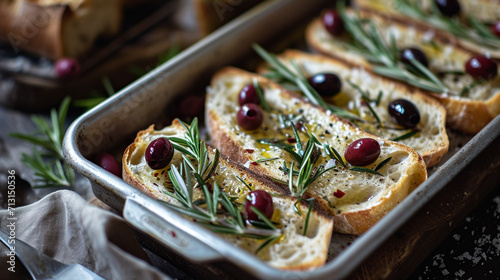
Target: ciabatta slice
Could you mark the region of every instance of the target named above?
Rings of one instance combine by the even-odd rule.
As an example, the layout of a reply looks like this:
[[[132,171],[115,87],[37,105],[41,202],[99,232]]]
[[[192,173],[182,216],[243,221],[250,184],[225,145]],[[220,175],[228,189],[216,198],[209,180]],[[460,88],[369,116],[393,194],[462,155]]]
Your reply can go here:
[[[313,182],[305,195],[317,198],[325,209],[334,217],[334,230],[342,233],[359,234],[365,232],[427,178],[427,171],[424,161],[416,152],[405,145],[378,137],[361,130],[344,120],[326,111],[303,100],[301,96],[289,92],[282,87],[258,75],[234,68],[223,68],[213,76],[206,98],[206,122],[214,144],[222,153],[227,155],[232,159],[247,166],[258,174],[283,181],[288,181],[288,175],[281,169],[285,161],[289,168],[293,159],[279,147],[262,144],[258,139],[295,139],[291,128],[281,128],[278,114],[289,115],[302,115],[304,124],[308,131],[315,134],[322,143],[332,145],[341,156],[346,150],[348,145],[358,139],[366,137],[376,139],[381,147],[381,154],[376,161],[365,168],[373,168],[386,159],[392,158],[386,166],[379,170],[380,175],[350,170],[349,166],[343,167],[338,164],[336,168],[329,170]],[[264,120],[260,128],[252,131],[246,131],[237,124],[236,115],[239,109],[238,96],[241,89],[254,81],[258,82],[264,93],[264,97],[270,108],[270,112],[264,112]],[[323,152],[315,166],[322,164],[331,166],[333,160],[327,157]],[[300,135],[302,141],[306,144],[308,136],[302,129]]]
[[[308,203],[300,203],[298,207],[303,215],[296,214],[293,209],[296,199],[289,196],[272,182],[263,178],[258,177],[247,169],[231,161],[222,155],[213,175],[209,182],[217,182],[228,196],[237,197],[237,201],[243,203],[248,191],[244,184],[239,181],[238,177],[242,179],[254,190],[263,190],[276,195],[273,199],[274,209],[273,222],[277,222],[283,233],[279,239],[258,252],[257,256],[270,265],[276,267],[284,269],[308,269],[321,266],[325,263],[330,242],[333,225],[333,219],[327,215],[320,209],[316,207],[312,210],[306,235],[303,234],[308,208]],[[126,182],[152,197],[175,204],[179,204],[176,200],[163,192],[168,189],[169,183],[166,175],[172,164],[177,166],[181,160],[181,153],[176,150],[170,165],[160,170],[151,169],[146,162],[144,154],[147,146],[152,141],[160,137],[178,137],[183,138],[186,132],[183,126],[176,119],[171,125],[160,130],[154,130],[153,126],[143,131],[139,132],[135,140],[126,150],[123,156],[123,177]],[[221,237],[238,247],[253,253],[262,245],[263,241],[251,238],[222,234]],[[203,195],[199,188],[194,188],[194,195],[197,199]],[[209,148],[210,158],[214,157],[213,149]]]
[[[473,84],[475,80],[469,74],[443,74],[442,81],[450,90],[449,94],[444,93],[428,92],[432,96],[438,99],[445,107],[447,114],[447,123],[451,128],[468,133],[476,133],[489,123],[496,115],[500,114],[500,89],[499,85],[500,77],[475,86],[464,95],[460,95],[463,89]],[[464,71],[465,62],[476,54],[465,50],[450,42],[448,38],[438,36],[433,30],[424,29],[419,25],[411,25],[410,22],[403,23],[386,18],[376,12],[359,11],[360,18],[372,20],[376,25],[385,42],[390,42],[391,34],[393,35],[398,49],[415,46],[423,50],[429,59],[429,68],[433,73],[456,71]],[[316,51],[342,60],[368,70],[373,70],[373,66],[361,55],[353,52],[344,44],[349,41],[349,36],[334,37],[326,31],[319,18],[312,21],[307,28],[306,37],[309,46]]]
[[[408,100],[415,104],[420,114],[421,119],[416,128],[419,132],[412,136],[398,141],[413,149],[423,157],[428,168],[435,165],[448,150],[449,142],[446,130],[446,112],[444,108],[439,102],[420,91],[411,89],[403,85],[373,74],[360,67],[352,67],[346,63],[326,56],[309,54],[296,50],[288,50],[276,57],[291,70],[295,72],[292,62],[299,66],[303,75],[309,77],[321,73],[332,73],[338,75],[342,82],[342,88],[340,93],[331,98],[325,99],[333,105],[354,113],[364,120],[355,123],[362,129],[376,135],[389,139],[394,139],[404,135],[409,132],[395,122],[390,115],[387,108],[389,103],[398,99]],[[361,88],[370,100],[379,100],[379,102],[370,102],[372,108],[382,123],[382,127],[379,126],[374,115],[363,100],[361,93],[349,83],[356,85]],[[377,98],[381,92],[380,99]],[[263,73],[267,72],[264,68]]]

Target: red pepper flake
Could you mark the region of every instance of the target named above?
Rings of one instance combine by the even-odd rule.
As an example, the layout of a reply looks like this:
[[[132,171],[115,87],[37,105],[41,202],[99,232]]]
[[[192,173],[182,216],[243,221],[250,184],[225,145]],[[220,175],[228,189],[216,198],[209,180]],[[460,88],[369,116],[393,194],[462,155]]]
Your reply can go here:
[[[252,162],[251,163],[251,164],[257,166],[258,164],[258,163],[254,161]]]
[[[337,189],[335,193],[334,191],[334,195],[335,197],[340,199],[341,198],[346,194],[340,190]]]
[[[172,237],[175,238],[176,237],[176,233],[174,231],[170,231]]]
[[[297,142],[295,138],[289,138],[287,139],[288,143],[293,144],[291,143],[296,143]]]
[[[153,185],[158,186],[158,184],[154,183],[153,184]]]
[[[159,174],[160,173],[154,173],[154,177],[157,177]]]
[[[251,154],[254,152],[254,149],[246,149],[246,153],[247,152]]]
[[[160,178],[159,177],[156,178],[158,182],[159,180],[160,182]]]

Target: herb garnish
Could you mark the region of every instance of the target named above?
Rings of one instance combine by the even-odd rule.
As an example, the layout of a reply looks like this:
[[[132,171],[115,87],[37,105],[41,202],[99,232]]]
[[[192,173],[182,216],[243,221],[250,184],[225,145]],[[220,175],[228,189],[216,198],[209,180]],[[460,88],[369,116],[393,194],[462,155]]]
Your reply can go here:
[[[368,93],[363,91],[359,86],[353,83],[349,80],[347,80],[348,83],[361,94],[361,97],[362,99],[365,103],[372,114],[375,118],[379,126],[382,127],[382,122],[381,120],[371,105],[372,100],[369,99],[369,97]],[[377,105],[380,101],[381,95],[382,92],[380,91],[378,96],[377,99]]]
[[[345,4],[340,0],[337,6],[337,10],[341,16],[346,29],[350,34],[354,42],[346,45],[353,51],[357,53],[375,65],[373,71],[378,74],[408,83],[414,86],[427,90],[440,93],[448,93],[449,89],[431,72],[416,59],[409,59],[411,65],[403,64],[398,61],[398,50],[396,46],[394,35],[391,35],[389,47],[385,44],[373,21],[369,19],[361,19],[356,15],[349,15],[345,9]]]
[[[254,78],[252,82],[258,97],[263,107],[266,112],[270,112],[270,109],[265,98],[264,99],[264,94],[261,87],[260,87],[256,78]]]
[[[304,94],[308,98],[310,102],[332,112],[333,113],[347,119],[358,119],[358,117],[347,111],[333,105],[326,103],[313,87],[309,84],[306,77],[302,73],[297,64],[292,62],[292,65],[295,67],[296,73],[290,70],[273,55],[258,45],[253,43],[253,49],[271,66],[270,70],[276,78],[290,82],[297,86]]]
[[[221,190],[217,182],[214,182],[211,193],[208,188],[206,182],[213,173],[218,162],[218,151],[216,150],[212,160],[209,159],[208,151],[203,140],[201,140],[198,128],[198,122],[196,117],[189,126],[180,120],[180,122],[187,132],[184,138],[170,137],[175,149],[182,153],[182,161],[178,167],[172,164],[168,174],[173,186],[173,192],[164,189],[164,193],[178,201],[181,205],[176,205],[166,201],[162,201],[166,206],[180,213],[195,219],[198,223],[216,233],[238,235],[244,237],[265,240],[257,250],[256,253],[281,236],[281,230],[277,229],[258,209],[252,208],[254,212],[263,222],[259,224],[259,228],[246,226],[237,204]],[[205,208],[202,208],[199,203],[193,203],[193,189],[199,187],[203,190]],[[244,182],[242,178],[236,177],[250,190],[250,186]]]
[[[349,170],[353,171],[371,173],[372,174],[383,176],[382,174],[377,171],[379,170],[387,164],[392,158],[393,157],[389,157],[381,162],[373,169],[362,167],[353,167],[349,169]]]
[[[404,140],[410,138],[414,135],[420,131],[418,129],[414,129],[404,134],[391,139],[389,140],[395,141],[399,141]]]
[[[472,16],[468,16],[467,19],[469,25],[464,24],[457,18],[444,17],[438,10],[435,3],[431,0],[431,9],[429,12],[425,11],[418,5],[419,1],[412,2],[408,0],[396,0],[395,5],[398,10],[404,14],[415,19],[424,21],[434,27],[448,32],[457,37],[469,40],[487,47],[496,48],[500,47],[500,38],[496,37],[487,26]]]
[[[41,188],[62,186],[69,187],[74,184],[74,172],[66,163],[63,156],[62,147],[62,143],[64,135],[64,124],[70,104],[70,98],[66,97],[60,105],[59,110],[52,109],[50,113],[50,124],[41,116],[32,115],[31,119],[35,123],[38,128],[38,132],[34,135],[17,133],[11,133],[8,135],[34,144],[33,153],[33,157],[23,153],[21,161],[27,166],[35,171],[37,177],[36,181],[40,183],[33,188]],[[42,154],[38,148],[42,148],[43,152]],[[45,159],[51,159],[49,162]]]

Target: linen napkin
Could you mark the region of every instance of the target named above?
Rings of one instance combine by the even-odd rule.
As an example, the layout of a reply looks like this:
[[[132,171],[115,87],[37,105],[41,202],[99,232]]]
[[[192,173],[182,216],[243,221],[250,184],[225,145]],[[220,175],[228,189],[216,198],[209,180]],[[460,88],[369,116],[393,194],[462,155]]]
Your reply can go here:
[[[63,190],[49,194],[39,201],[30,205],[14,209],[14,215],[10,215],[7,210],[0,211],[0,228],[7,233],[12,229],[12,220],[8,217],[15,217],[15,237],[29,244],[50,257],[67,264],[79,263],[98,274],[106,279],[134,279],[149,280],[170,279],[158,270],[150,265],[148,256],[136,240],[132,230],[121,217],[92,205],[75,192]],[[1,254],[0,265],[2,279],[22,279],[21,275],[7,270],[7,257],[4,249]],[[16,260],[16,269],[22,266],[20,260]],[[2,247],[8,248],[0,243]],[[11,228],[7,228],[10,223]]]

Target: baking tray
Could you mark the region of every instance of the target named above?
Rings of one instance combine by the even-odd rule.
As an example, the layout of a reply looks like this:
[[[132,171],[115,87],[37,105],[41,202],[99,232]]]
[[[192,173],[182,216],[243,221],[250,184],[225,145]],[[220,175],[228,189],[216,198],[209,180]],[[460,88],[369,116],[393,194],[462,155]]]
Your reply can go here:
[[[185,219],[91,162],[92,156],[103,151],[116,151],[119,157],[125,146],[132,142],[137,132],[154,123],[161,123],[170,105],[180,96],[192,91],[193,83],[202,88],[208,85],[210,76],[219,68],[226,65],[237,65],[252,56],[251,44],[255,42],[265,45],[271,41],[283,37],[318,15],[331,2],[320,0],[310,1],[292,0],[266,1],[194,45],[76,120],[67,131],[63,145],[65,158],[74,169],[91,180],[95,195],[113,208],[123,213],[123,217],[135,228],[153,240],[155,244],[196,264],[209,264],[230,263],[230,270],[225,270],[233,276],[243,275],[264,279],[342,279],[352,274],[356,268],[368,261],[384,246],[391,242],[390,238],[420,212],[427,209],[433,201],[444,196],[445,203],[447,189],[461,191],[464,187],[473,192],[479,190],[468,203],[454,208],[464,210],[458,215],[447,214],[439,224],[454,223],[454,219],[470,209],[486,193],[500,182],[500,160],[498,144],[500,137],[500,117],[496,117],[486,128],[473,137],[450,132],[451,147],[449,152],[437,167],[429,170],[430,177],[410,195],[368,231],[360,236],[333,234],[328,260],[325,266],[309,271],[284,271],[269,266],[252,255],[225,242],[215,234],[194,223],[186,223]],[[457,186],[457,180],[463,174],[468,175],[467,186]],[[479,166],[482,170],[476,172],[475,166]],[[470,193],[464,193],[467,198],[472,197]]]

